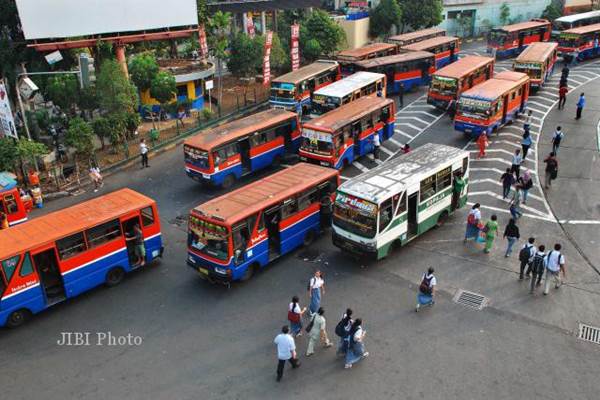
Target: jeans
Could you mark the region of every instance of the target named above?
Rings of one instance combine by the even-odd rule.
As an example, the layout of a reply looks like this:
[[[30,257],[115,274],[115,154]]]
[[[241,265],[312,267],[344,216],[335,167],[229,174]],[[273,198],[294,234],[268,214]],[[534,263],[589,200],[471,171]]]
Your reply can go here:
[[[552,151],[556,154],[554,155],[558,155],[560,144],[560,142],[554,142],[553,144]]]
[[[555,272],[554,271],[547,270],[546,275],[544,287],[544,294],[548,294],[550,286],[550,282],[551,278],[553,280],[555,284],[555,288],[559,288],[561,286],[562,282],[561,278],[560,277],[560,270]]]
[[[512,206],[510,208],[510,212],[513,219],[517,220],[518,219],[522,216],[522,213],[519,208]]]
[[[507,237],[508,244],[507,247],[505,255],[508,257],[512,252],[512,249],[514,245],[518,239],[515,237]]]
[[[531,145],[526,145],[522,144],[522,154],[523,160],[525,160],[527,156],[530,146]]]
[[[511,185],[507,185],[503,184],[503,199],[505,199],[509,196],[511,188]]]
[[[512,164],[511,167],[511,172],[513,172],[516,176],[517,180],[520,176],[520,165],[514,164]]]
[[[280,380],[283,375],[285,363],[287,361],[292,365],[292,368],[297,368],[299,365],[298,360],[295,358],[291,358],[287,360],[279,360],[278,359],[277,372],[277,379]]]
[[[566,96],[563,96],[559,98],[558,107],[558,109],[560,109],[564,108],[564,106],[566,102]]]
[[[551,186],[551,172],[549,171],[545,171],[545,187],[547,188]]]
[[[148,167],[148,155],[147,153],[143,153],[142,155],[141,153],[141,160],[142,168],[144,167]]]
[[[576,119],[580,119],[581,117],[583,108],[581,107],[577,107],[576,114]]]
[[[535,287],[540,285],[541,283],[542,277],[543,275],[543,271],[539,273],[536,270],[532,271],[530,286],[530,293],[534,293]]]
[[[523,202],[524,203],[526,203],[529,189],[521,189],[522,196]]]

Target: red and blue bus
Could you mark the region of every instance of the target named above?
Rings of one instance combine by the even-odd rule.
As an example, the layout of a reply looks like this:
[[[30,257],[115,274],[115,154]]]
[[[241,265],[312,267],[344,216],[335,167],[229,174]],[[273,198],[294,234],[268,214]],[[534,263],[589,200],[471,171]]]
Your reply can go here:
[[[545,82],[549,79],[553,72],[557,57],[557,50],[558,44],[554,42],[537,42],[528,46],[527,49],[518,56],[513,64],[513,71],[525,73],[530,77],[530,84],[532,89],[540,89]]]
[[[31,316],[53,305],[83,293],[104,283],[111,287],[120,283],[124,275],[162,256],[163,248],[158,210],[155,201],[130,189],[122,189],[106,195],[42,216],[0,232],[0,326],[17,327],[23,323]],[[144,246],[145,258],[142,251],[139,246]],[[142,230],[136,233],[136,226]]]
[[[7,185],[5,186],[0,184],[0,212],[6,215],[10,227],[11,226],[27,221],[27,211],[24,203],[21,198],[19,190],[16,186],[16,181],[14,185]]]
[[[437,70],[457,60],[460,49],[460,42],[459,38],[450,36],[439,36],[401,47],[399,52],[420,51],[424,51],[434,53],[436,62],[435,68]]]
[[[199,273],[200,277],[209,281],[229,284],[231,281],[248,280],[252,275],[275,259],[284,255],[303,245],[308,246],[321,231],[324,225],[330,223],[331,207],[339,180],[338,171],[332,169],[304,163],[299,163],[262,179],[202,204],[190,211],[188,229],[188,265]]]
[[[393,94],[398,93],[402,84],[405,91],[412,90],[421,85],[427,85],[430,83],[431,75],[435,70],[435,57],[433,53],[421,51],[415,51],[357,62],[355,65],[357,71],[364,71],[385,74],[387,82],[387,94]]]
[[[455,129],[473,137],[477,137],[483,133],[489,135],[500,127],[513,120],[525,109],[530,91],[530,79],[526,74],[512,71],[505,71],[496,75],[496,77],[480,84],[461,94],[459,100],[454,122]]]
[[[388,42],[395,44],[400,47],[406,46],[415,43],[423,41],[429,39],[446,35],[446,31],[443,29],[434,27],[402,34],[394,36],[388,37]]]
[[[184,146],[185,169],[188,176],[198,181],[228,188],[239,178],[272,165],[278,166],[286,155],[297,153],[301,143],[300,123],[297,114],[280,109],[270,109],[212,128],[186,140]]]
[[[318,60],[318,61],[278,77],[272,80],[269,103],[273,108],[281,108],[301,114],[305,113],[311,106],[311,100],[313,92],[334,82],[341,79],[340,65],[335,61],[325,60]]]
[[[519,54],[530,44],[536,42],[546,42],[550,40],[551,32],[551,23],[543,19],[532,19],[531,21],[523,22],[492,29],[488,37],[487,46],[487,52],[492,53],[495,51],[497,57],[504,58],[515,56]]]
[[[375,96],[368,96],[357,100],[327,113],[304,124],[302,130],[303,142],[299,152],[301,160],[334,168],[340,169],[350,164],[356,159],[372,152],[374,148],[373,136],[378,135],[381,143],[392,137],[394,133],[395,105],[394,100]]]
[[[560,34],[558,48],[559,55],[568,61],[575,59],[582,61],[586,59],[598,57],[600,53],[599,38],[600,40],[600,23],[591,25],[575,28],[564,31]]]
[[[461,93],[480,83],[485,81],[493,77],[495,59],[488,57],[473,56],[469,55],[435,72],[432,76],[430,88],[428,92],[427,103],[431,104],[440,109],[446,110],[450,102],[457,100]]]
[[[356,63],[360,61],[383,57],[396,54],[398,49],[396,45],[388,43],[383,43],[375,42],[356,49],[344,50],[338,53],[336,60],[340,63],[342,75],[344,77],[348,76],[356,72]]]
[[[558,38],[561,32],[578,27],[600,23],[600,10],[596,10],[577,14],[565,15],[556,19],[552,23],[553,27],[552,36],[554,38]],[[563,9],[563,14],[568,14],[568,10],[564,10],[568,7],[565,4],[565,9]]]

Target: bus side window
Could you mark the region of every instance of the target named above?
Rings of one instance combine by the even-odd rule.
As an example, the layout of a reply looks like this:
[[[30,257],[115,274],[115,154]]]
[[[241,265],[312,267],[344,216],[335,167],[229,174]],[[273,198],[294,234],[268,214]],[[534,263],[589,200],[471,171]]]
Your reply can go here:
[[[272,141],[276,139],[277,136],[276,133],[275,129],[271,128],[271,129],[267,131],[263,134],[267,143]]]
[[[22,263],[19,274],[20,277],[24,277],[28,276],[33,273],[33,267],[31,261],[30,254],[26,253],[22,262]]]
[[[282,209],[282,219],[286,219],[294,214],[298,211],[297,203],[295,199],[287,199],[289,200],[285,200]]]
[[[246,222],[247,222],[247,229],[251,234],[254,232],[254,228],[256,224],[257,219],[257,215],[255,214],[249,217]]]
[[[388,226],[392,219],[393,212],[393,208],[392,199],[390,198],[383,202],[380,207],[379,228],[379,232],[381,232]]]
[[[113,220],[89,229],[86,232],[89,248],[97,247],[114,239],[122,236],[121,232],[121,228],[118,218],[117,220]]]
[[[224,163],[226,162],[227,157],[225,149],[221,148],[216,151],[213,152],[213,157],[215,166],[219,166]]]
[[[87,250],[87,246],[85,240],[83,232],[79,232],[56,241],[56,246],[57,246],[60,258],[62,260],[72,257],[82,252]]]
[[[18,207],[17,203],[13,194],[12,194],[4,196],[4,201],[7,214],[12,214],[17,212],[18,211]]]
[[[360,133],[361,131],[361,123],[362,122],[358,121],[352,124],[352,134],[355,138],[356,139]]]
[[[291,122],[286,123],[286,124],[278,126],[275,130],[276,135],[285,137],[289,135],[290,135],[293,130]]]
[[[469,158],[467,157],[466,156],[463,160],[463,163],[462,170],[463,176],[467,171],[469,162]]]
[[[224,147],[225,155],[228,158],[235,156],[239,154],[238,144],[236,143],[232,143]]]
[[[9,284],[18,264],[21,255],[17,255],[2,261],[1,265],[4,275],[4,276],[6,278],[6,282],[7,286]],[[3,289],[2,292],[4,291]]]
[[[396,216],[400,215],[405,212],[406,212],[407,209],[406,204],[406,192],[403,192],[401,196],[399,195],[394,196],[393,200],[395,201],[394,207],[396,210]]]
[[[363,119],[363,125],[365,129],[372,129],[373,127],[373,122],[372,117],[370,114]]]
[[[247,226],[243,223],[237,225],[232,228],[233,234],[233,246],[234,250],[244,250],[247,246],[248,241],[250,236],[249,235]]]
[[[258,232],[260,232],[264,230],[265,226],[264,216],[264,212],[261,212],[258,221],[258,229],[257,227]]]
[[[344,142],[351,138],[351,129],[350,125],[347,125],[343,127],[343,132]]]
[[[451,177],[452,167],[448,167],[443,170],[438,172],[436,175],[436,192],[440,193],[439,192],[448,187],[451,186]]]
[[[317,191],[316,189],[312,189],[308,191],[301,194],[298,198],[298,211],[300,211],[304,210],[317,200],[316,195]]]
[[[436,183],[436,178],[435,174],[426,178],[420,182],[420,192],[421,202],[435,195],[436,191],[435,187]]]
[[[266,139],[264,134],[256,132],[253,136],[250,137],[250,141],[251,147],[256,147],[266,143]]]

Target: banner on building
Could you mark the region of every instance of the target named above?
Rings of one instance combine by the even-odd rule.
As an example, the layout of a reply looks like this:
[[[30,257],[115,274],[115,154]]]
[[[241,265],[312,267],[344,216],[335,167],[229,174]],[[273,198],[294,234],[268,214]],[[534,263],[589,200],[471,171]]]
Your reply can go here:
[[[13,116],[10,105],[8,93],[4,84],[0,83],[0,137],[11,137],[18,138],[16,130]]]
[[[247,16],[247,34],[251,37],[249,38],[254,38],[255,36],[255,28],[253,20],[252,14],[248,13]]]
[[[299,24],[292,24],[291,27],[291,58],[292,70],[294,71],[298,69],[300,65],[299,44]]]
[[[206,34],[205,29],[203,24],[199,25],[199,41],[201,53],[202,58],[207,58],[208,56],[208,48]]]
[[[272,44],[273,35],[273,31],[268,31],[265,38],[264,54],[263,65],[263,83],[265,86],[269,84],[271,78],[270,65],[270,56]]]

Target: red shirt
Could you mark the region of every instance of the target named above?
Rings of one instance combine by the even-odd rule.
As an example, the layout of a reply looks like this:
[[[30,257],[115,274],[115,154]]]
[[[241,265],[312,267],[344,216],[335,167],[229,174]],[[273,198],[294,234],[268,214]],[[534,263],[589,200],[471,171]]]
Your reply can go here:
[[[564,96],[566,95],[568,91],[568,87],[564,86],[559,89],[559,94],[560,96]]]

